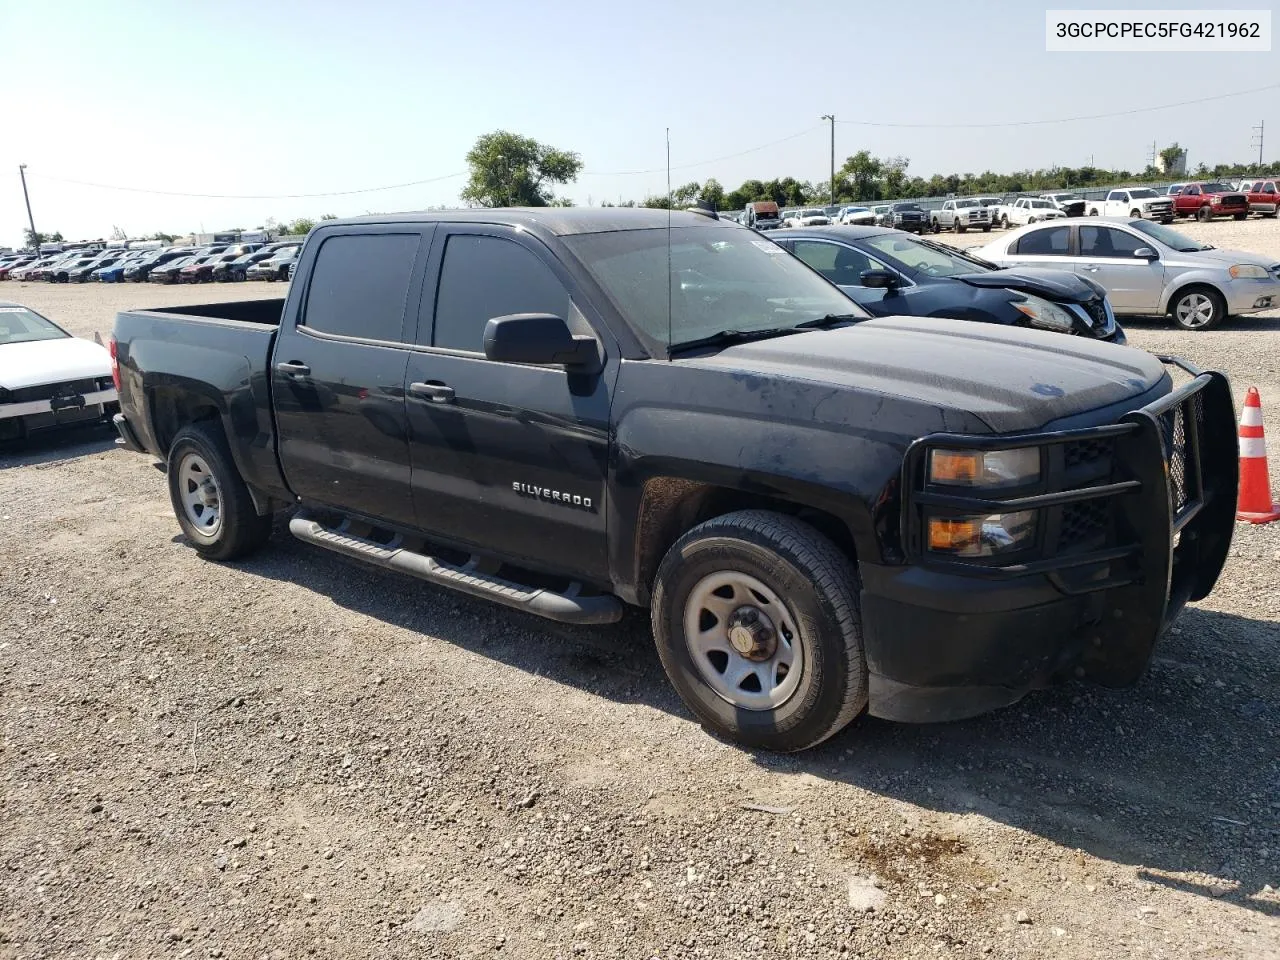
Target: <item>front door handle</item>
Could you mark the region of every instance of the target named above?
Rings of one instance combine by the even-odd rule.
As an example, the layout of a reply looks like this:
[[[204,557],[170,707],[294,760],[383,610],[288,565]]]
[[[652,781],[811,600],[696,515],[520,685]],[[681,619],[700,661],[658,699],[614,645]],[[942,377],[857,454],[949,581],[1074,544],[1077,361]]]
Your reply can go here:
[[[415,382],[410,384],[410,393],[436,403],[452,403],[456,398],[455,392],[453,388],[439,381],[430,381],[426,382]]]
[[[1088,272],[1097,272],[1099,268],[1098,266],[1094,266],[1086,265],[1083,269]]]
[[[309,377],[311,373],[311,368],[307,364],[297,361],[290,361],[276,363],[276,370],[287,377],[298,378]]]

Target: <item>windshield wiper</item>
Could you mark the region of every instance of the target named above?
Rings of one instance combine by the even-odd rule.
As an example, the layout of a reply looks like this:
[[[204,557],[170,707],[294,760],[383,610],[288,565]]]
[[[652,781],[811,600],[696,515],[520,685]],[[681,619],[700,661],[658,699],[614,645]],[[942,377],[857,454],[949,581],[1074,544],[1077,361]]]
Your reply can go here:
[[[781,336],[799,332],[795,327],[774,327],[752,330],[735,330],[729,329],[721,330],[709,335],[673,344],[668,349],[668,355],[707,346],[726,346],[738,343]]]
[[[868,318],[859,314],[829,314],[813,319],[801,322],[795,325],[794,329],[827,329],[842,323],[857,322]]]

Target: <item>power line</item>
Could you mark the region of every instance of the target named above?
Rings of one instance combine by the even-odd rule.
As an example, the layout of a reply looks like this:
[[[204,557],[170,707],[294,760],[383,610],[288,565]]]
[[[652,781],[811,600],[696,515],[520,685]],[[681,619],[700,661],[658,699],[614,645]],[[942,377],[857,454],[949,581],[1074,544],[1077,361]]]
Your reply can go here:
[[[1014,127],[1044,125],[1127,116],[1205,103],[1250,94],[1280,89],[1280,84],[1272,84],[1267,86],[1172,103],[1104,113],[1049,119],[970,123],[905,123],[851,120],[840,120],[839,123],[863,126],[890,128],[957,129]]]
[[[163,196],[192,198],[266,200],[338,197],[392,190],[438,182],[464,176],[465,172],[446,175],[403,183],[390,185],[349,190],[315,193],[264,195],[242,195],[216,194],[158,190],[127,186],[105,184],[33,173],[29,173],[28,176],[53,182],[72,184],[94,188]]]
[[[791,135],[731,154],[676,166],[672,166],[670,170],[683,170],[736,158],[809,134],[821,128],[821,125],[807,128]],[[626,176],[659,173],[667,171],[665,167],[643,170],[619,171],[583,171],[581,175],[610,176]]]

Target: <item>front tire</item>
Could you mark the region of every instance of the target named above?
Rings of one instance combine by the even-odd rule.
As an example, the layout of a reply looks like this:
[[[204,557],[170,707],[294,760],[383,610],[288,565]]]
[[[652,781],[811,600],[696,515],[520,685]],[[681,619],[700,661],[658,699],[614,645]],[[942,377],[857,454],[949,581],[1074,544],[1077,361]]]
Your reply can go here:
[[[1171,304],[1170,313],[1176,325],[1182,329],[1194,332],[1203,332],[1218,326],[1226,318],[1227,306],[1224,297],[1215,289],[1205,286],[1194,286],[1179,292]]]
[[[1242,221],[1246,219],[1248,215],[1247,213],[1238,213],[1233,216],[1236,221]]]
[[[1212,218],[1212,213],[1209,206],[1205,205],[1198,208],[1196,215],[1196,218],[1201,222],[1209,222]]]
[[[1129,212],[1129,217],[1137,219],[1143,219],[1142,213],[1139,209],[1135,208]]]
[[[270,536],[272,518],[257,513],[247,487],[236,468],[224,435],[216,422],[202,421],[182,427],[171,445],[167,463],[168,485],[174,512],[185,535],[197,552],[209,559],[223,561],[244,557],[260,548]]]
[[[867,706],[868,686],[858,601],[859,583],[855,567],[827,538],[801,520],[772,512],[749,510],[714,518],[690,530],[671,547],[658,570],[651,608],[655,643],[667,674],[680,696],[706,728],[745,746],[790,752],[812,747],[838,732]]]

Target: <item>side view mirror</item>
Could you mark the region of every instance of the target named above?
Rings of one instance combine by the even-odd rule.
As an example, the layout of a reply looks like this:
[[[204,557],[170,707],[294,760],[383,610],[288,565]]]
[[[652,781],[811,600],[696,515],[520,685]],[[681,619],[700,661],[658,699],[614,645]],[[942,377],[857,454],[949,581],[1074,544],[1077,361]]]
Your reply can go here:
[[[1144,246],[1135,250],[1133,254],[1134,258],[1139,258],[1151,261],[1159,259],[1159,255],[1153,248]]]
[[[598,342],[592,337],[573,335],[563,318],[548,314],[514,314],[490,319],[486,325],[483,341],[486,358],[493,361],[542,365],[563,365],[578,372],[599,372]]]
[[[863,271],[860,275],[860,281],[862,286],[870,288],[892,288],[897,285],[897,279],[895,275],[887,270],[874,269]]]

